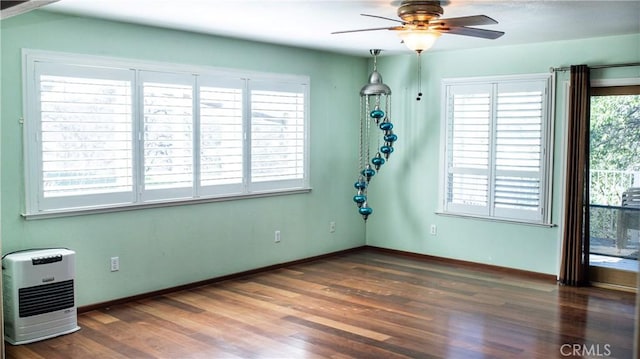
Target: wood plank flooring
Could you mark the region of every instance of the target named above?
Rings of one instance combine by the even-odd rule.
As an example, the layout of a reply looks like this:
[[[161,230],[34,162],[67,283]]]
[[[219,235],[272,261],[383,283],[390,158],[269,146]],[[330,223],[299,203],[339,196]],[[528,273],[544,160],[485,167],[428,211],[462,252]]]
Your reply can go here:
[[[160,296],[81,314],[78,319],[81,330],[75,333],[22,346],[6,346],[6,359],[139,358],[465,358],[540,358],[593,357],[632,358],[635,294],[596,288],[561,287],[548,280],[526,278],[508,273],[428,261],[370,250],[351,253]]]

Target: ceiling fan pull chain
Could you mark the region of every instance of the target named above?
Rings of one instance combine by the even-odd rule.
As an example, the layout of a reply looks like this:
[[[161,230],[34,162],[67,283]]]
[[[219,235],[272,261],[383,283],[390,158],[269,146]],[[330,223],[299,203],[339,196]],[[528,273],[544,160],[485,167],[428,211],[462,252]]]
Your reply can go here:
[[[423,94],[421,88],[422,77],[421,72],[422,72],[421,69],[422,68],[421,63],[421,51],[417,51],[418,69],[418,93],[416,99],[418,101],[420,101]]]

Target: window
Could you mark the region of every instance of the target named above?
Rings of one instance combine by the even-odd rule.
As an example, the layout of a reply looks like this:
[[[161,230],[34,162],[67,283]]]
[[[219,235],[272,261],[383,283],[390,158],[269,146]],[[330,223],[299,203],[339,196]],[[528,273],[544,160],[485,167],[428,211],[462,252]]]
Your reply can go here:
[[[445,146],[445,165],[443,173],[444,193],[443,205],[445,213],[538,223],[548,223],[548,194],[550,130],[550,93],[551,75],[530,76],[489,79],[456,79],[443,81]]]
[[[221,80],[214,77],[200,78],[199,85],[200,103],[199,107],[200,117],[200,138],[199,142],[200,150],[200,172],[199,182],[201,195],[217,195],[227,193],[239,193],[243,192],[244,170],[244,121],[243,98],[244,88],[243,81],[238,79]]]
[[[165,74],[142,71],[139,74],[141,92],[142,118],[142,159],[143,165],[142,200],[160,200],[170,198],[184,198],[193,196],[194,183],[194,93],[193,76],[187,75]]]
[[[269,193],[308,190],[308,77],[246,73],[206,68],[185,68],[181,66],[140,63],[125,60],[89,57],[25,50],[25,138],[27,197],[26,215],[142,205],[156,203],[235,197]]]
[[[304,98],[301,93],[293,92],[284,88],[276,90],[269,90],[267,84],[261,84],[251,83],[251,178],[252,182],[262,184],[274,181],[297,181],[304,177],[304,131]]]

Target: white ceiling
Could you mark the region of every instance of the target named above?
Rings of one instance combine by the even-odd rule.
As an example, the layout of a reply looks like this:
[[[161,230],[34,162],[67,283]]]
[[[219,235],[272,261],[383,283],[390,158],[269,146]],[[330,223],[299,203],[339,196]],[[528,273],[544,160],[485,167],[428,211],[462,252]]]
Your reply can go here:
[[[45,7],[47,10],[183,30],[288,45],[311,48],[362,56],[369,56],[369,49],[376,48],[385,50],[382,55],[409,52],[394,33],[388,30],[330,35],[334,31],[376,27],[394,26],[398,23],[381,19],[360,16],[361,12],[397,19],[396,10],[400,0],[61,0]],[[554,0],[450,0],[445,4],[443,18],[447,18],[482,14],[493,18],[500,23],[483,28],[507,32],[504,36],[496,40],[489,40],[444,34],[431,51],[562,40],[635,33],[640,33],[640,0],[615,0],[595,1],[573,0],[566,1]]]

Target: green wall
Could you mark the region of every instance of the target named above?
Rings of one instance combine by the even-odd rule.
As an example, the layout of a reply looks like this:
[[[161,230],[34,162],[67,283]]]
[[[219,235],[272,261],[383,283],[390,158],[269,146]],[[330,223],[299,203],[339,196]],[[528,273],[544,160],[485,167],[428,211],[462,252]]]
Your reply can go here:
[[[369,188],[369,203],[375,211],[368,221],[366,230],[367,244],[376,246],[557,275],[561,239],[563,172],[565,165],[563,158],[565,129],[566,97],[565,85],[569,77],[568,73],[559,73],[557,77],[552,222],[558,226],[552,228],[438,215],[434,213],[439,209],[441,154],[441,81],[447,78],[542,73],[548,73],[550,68],[585,63],[591,65],[636,62],[640,61],[640,34],[632,35],[503,47],[493,47],[454,51],[435,51],[422,54],[422,82],[424,98],[417,103],[416,56],[385,57],[379,60],[378,67],[386,82],[393,90],[393,113],[394,131],[399,137],[394,154]],[[640,67],[592,71],[592,78],[640,78]],[[437,225],[437,236],[429,235],[430,224]],[[445,34],[439,41],[447,41]]]
[[[447,78],[549,72],[549,68],[581,63],[598,64],[640,61],[640,35],[636,35],[456,51],[434,51],[423,54],[422,101],[417,102],[416,55],[384,56],[378,60],[378,69],[393,92],[392,116],[399,139],[393,156],[372,182],[368,194],[374,212],[365,225],[351,200],[357,167],[359,91],[372,67],[369,59],[149,27],[36,11],[2,21],[0,29],[2,70],[0,150],[1,160],[1,233],[3,253],[25,248],[58,246],[69,247],[77,252],[78,305],[92,304],[274,264],[369,244],[375,246],[553,274],[557,274],[561,228],[521,225],[436,215],[439,201],[441,80]],[[311,193],[50,219],[24,220],[20,215],[24,206],[24,183],[22,153],[22,95],[20,50],[25,48],[260,71],[309,75],[311,80]],[[554,224],[561,225],[565,98],[564,87],[569,74],[558,73],[552,216]],[[639,69],[594,71],[594,78],[640,77]],[[109,272],[109,257],[121,257],[121,271]],[[273,230],[282,230],[282,243],[273,243]],[[328,230],[329,221],[337,222],[337,231],[331,235]],[[429,225],[437,224],[438,235],[429,235]]]
[[[329,53],[235,40],[184,32],[70,16],[40,10],[1,21],[2,95],[1,126],[1,233],[3,253],[26,248],[67,247],[77,252],[78,305],[88,305],[219,276],[364,245],[365,225],[353,209],[351,200],[354,169],[357,165],[357,145],[359,90],[367,76],[367,59]],[[22,114],[21,53],[22,48],[139,59],[172,63],[234,68],[266,72],[308,75],[311,80],[311,193],[290,195],[50,219],[24,220],[20,215],[24,207],[24,184],[22,150],[22,129],[19,123]],[[120,256],[121,270],[113,273],[108,270],[111,256]],[[282,231],[282,243],[274,244],[274,230]],[[337,231],[329,234],[329,221],[336,221]]]

